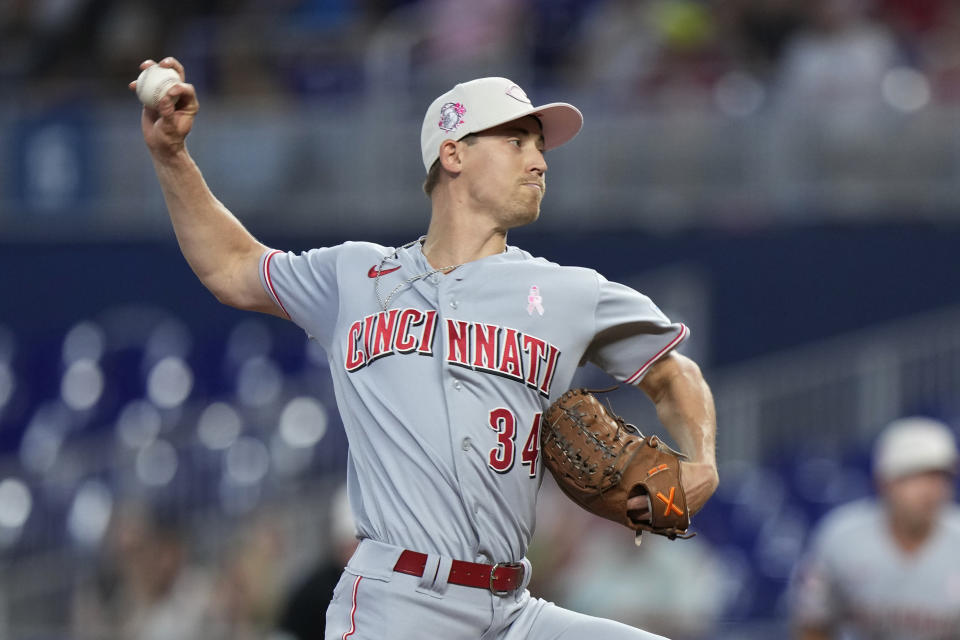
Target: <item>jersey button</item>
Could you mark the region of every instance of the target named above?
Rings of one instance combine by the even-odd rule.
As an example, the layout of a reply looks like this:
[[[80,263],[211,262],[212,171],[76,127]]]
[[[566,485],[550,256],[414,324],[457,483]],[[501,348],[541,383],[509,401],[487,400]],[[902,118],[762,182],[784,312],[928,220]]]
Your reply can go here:
[[[463,451],[468,451],[471,449],[472,445],[471,439],[469,437],[465,437],[462,441],[461,447]]]
[[[457,391],[461,390],[462,386],[461,382],[456,380],[453,386]]]
[[[458,307],[458,302],[454,300],[450,302],[450,307],[453,309],[457,309]]]

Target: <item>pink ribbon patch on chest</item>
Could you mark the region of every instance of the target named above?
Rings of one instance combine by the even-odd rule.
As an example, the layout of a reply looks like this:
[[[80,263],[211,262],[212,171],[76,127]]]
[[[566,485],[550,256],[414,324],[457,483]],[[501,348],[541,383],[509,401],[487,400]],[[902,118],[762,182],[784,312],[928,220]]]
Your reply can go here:
[[[542,298],[536,285],[532,285],[528,295],[528,302],[527,311],[529,315],[533,315],[534,309],[542,316],[544,313],[544,309],[542,305]]]

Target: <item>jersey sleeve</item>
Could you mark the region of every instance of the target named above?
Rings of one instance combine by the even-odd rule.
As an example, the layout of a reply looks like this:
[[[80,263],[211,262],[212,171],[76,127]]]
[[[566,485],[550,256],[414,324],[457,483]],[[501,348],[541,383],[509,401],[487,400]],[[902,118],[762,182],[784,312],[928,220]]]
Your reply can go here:
[[[627,286],[606,280],[603,276],[596,274],[599,288],[595,313],[595,336],[588,349],[585,358],[622,382],[634,384],[640,381],[655,362],[683,342],[689,334],[687,327],[680,323],[671,322],[650,298]]]
[[[261,283],[268,294],[290,319],[324,347],[329,347],[339,311],[339,290],[337,276],[337,262],[340,246],[309,250],[299,254],[268,249],[261,257],[260,266]]]

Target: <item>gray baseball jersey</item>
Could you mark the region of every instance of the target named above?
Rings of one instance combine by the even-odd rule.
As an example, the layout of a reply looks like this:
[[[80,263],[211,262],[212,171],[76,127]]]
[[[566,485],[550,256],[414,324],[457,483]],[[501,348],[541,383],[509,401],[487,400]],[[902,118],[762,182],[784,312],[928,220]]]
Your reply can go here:
[[[689,334],[684,324],[671,323],[650,299],[628,287],[605,280],[593,270],[560,266],[510,246],[502,253],[464,264],[449,274],[415,278],[433,270],[416,242],[398,250],[368,243],[352,242],[299,254],[266,251],[260,262],[263,286],[286,313],[327,351],[338,405],[349,441],[348,492],[360,537],[467,561],[486,562],[517,561],[524,557],[534,529],[536,496],[541,482],[538,435],[540,417],[549,403],[568,388],[578,365],[590,360],[623,382],[637,383],[657,359],[674,348]],[[389,308],[384,309],[380,299],[389,297]]]
[[[840,507],[829,514],[816,530],[809,554],[799,567],[794,577],[791,594],[795,621],[802,624],[835,628],[858,640],[946,640],[960,638],[960,510],[951,504],[932,537],[916,554],[905,555],[892,540],[883,504],[875,500],[867,499]]]

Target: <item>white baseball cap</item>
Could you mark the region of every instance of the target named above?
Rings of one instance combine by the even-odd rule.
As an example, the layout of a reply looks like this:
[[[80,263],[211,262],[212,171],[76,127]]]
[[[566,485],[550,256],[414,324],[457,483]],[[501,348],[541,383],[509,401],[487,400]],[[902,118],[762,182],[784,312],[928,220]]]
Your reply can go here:
[[[958,453],[954,435],[948,426],[938,420],[922,417],[909,417],[896,420],[886,427],[879,437],[874,448],[874,472],[877,477],[884,480],[891,480],[913,473],[938,470],[955,473],[957,469]]]
[[[525,93],[517,84],[508,79],[500,77],[486,77],[455,85],[452,89],[435,99],[426,112],[421,133],[421,147],[423,163],[427,172],[438,157],[440,144],[447,139],[459,140],[468,135],[529,115],[536,116],[542,122],[545,150],[549,150],[560,146],[575,137],[583,125],[583,116],[577,108],[567,103],[551,103],[541,106],[534,106]]]

